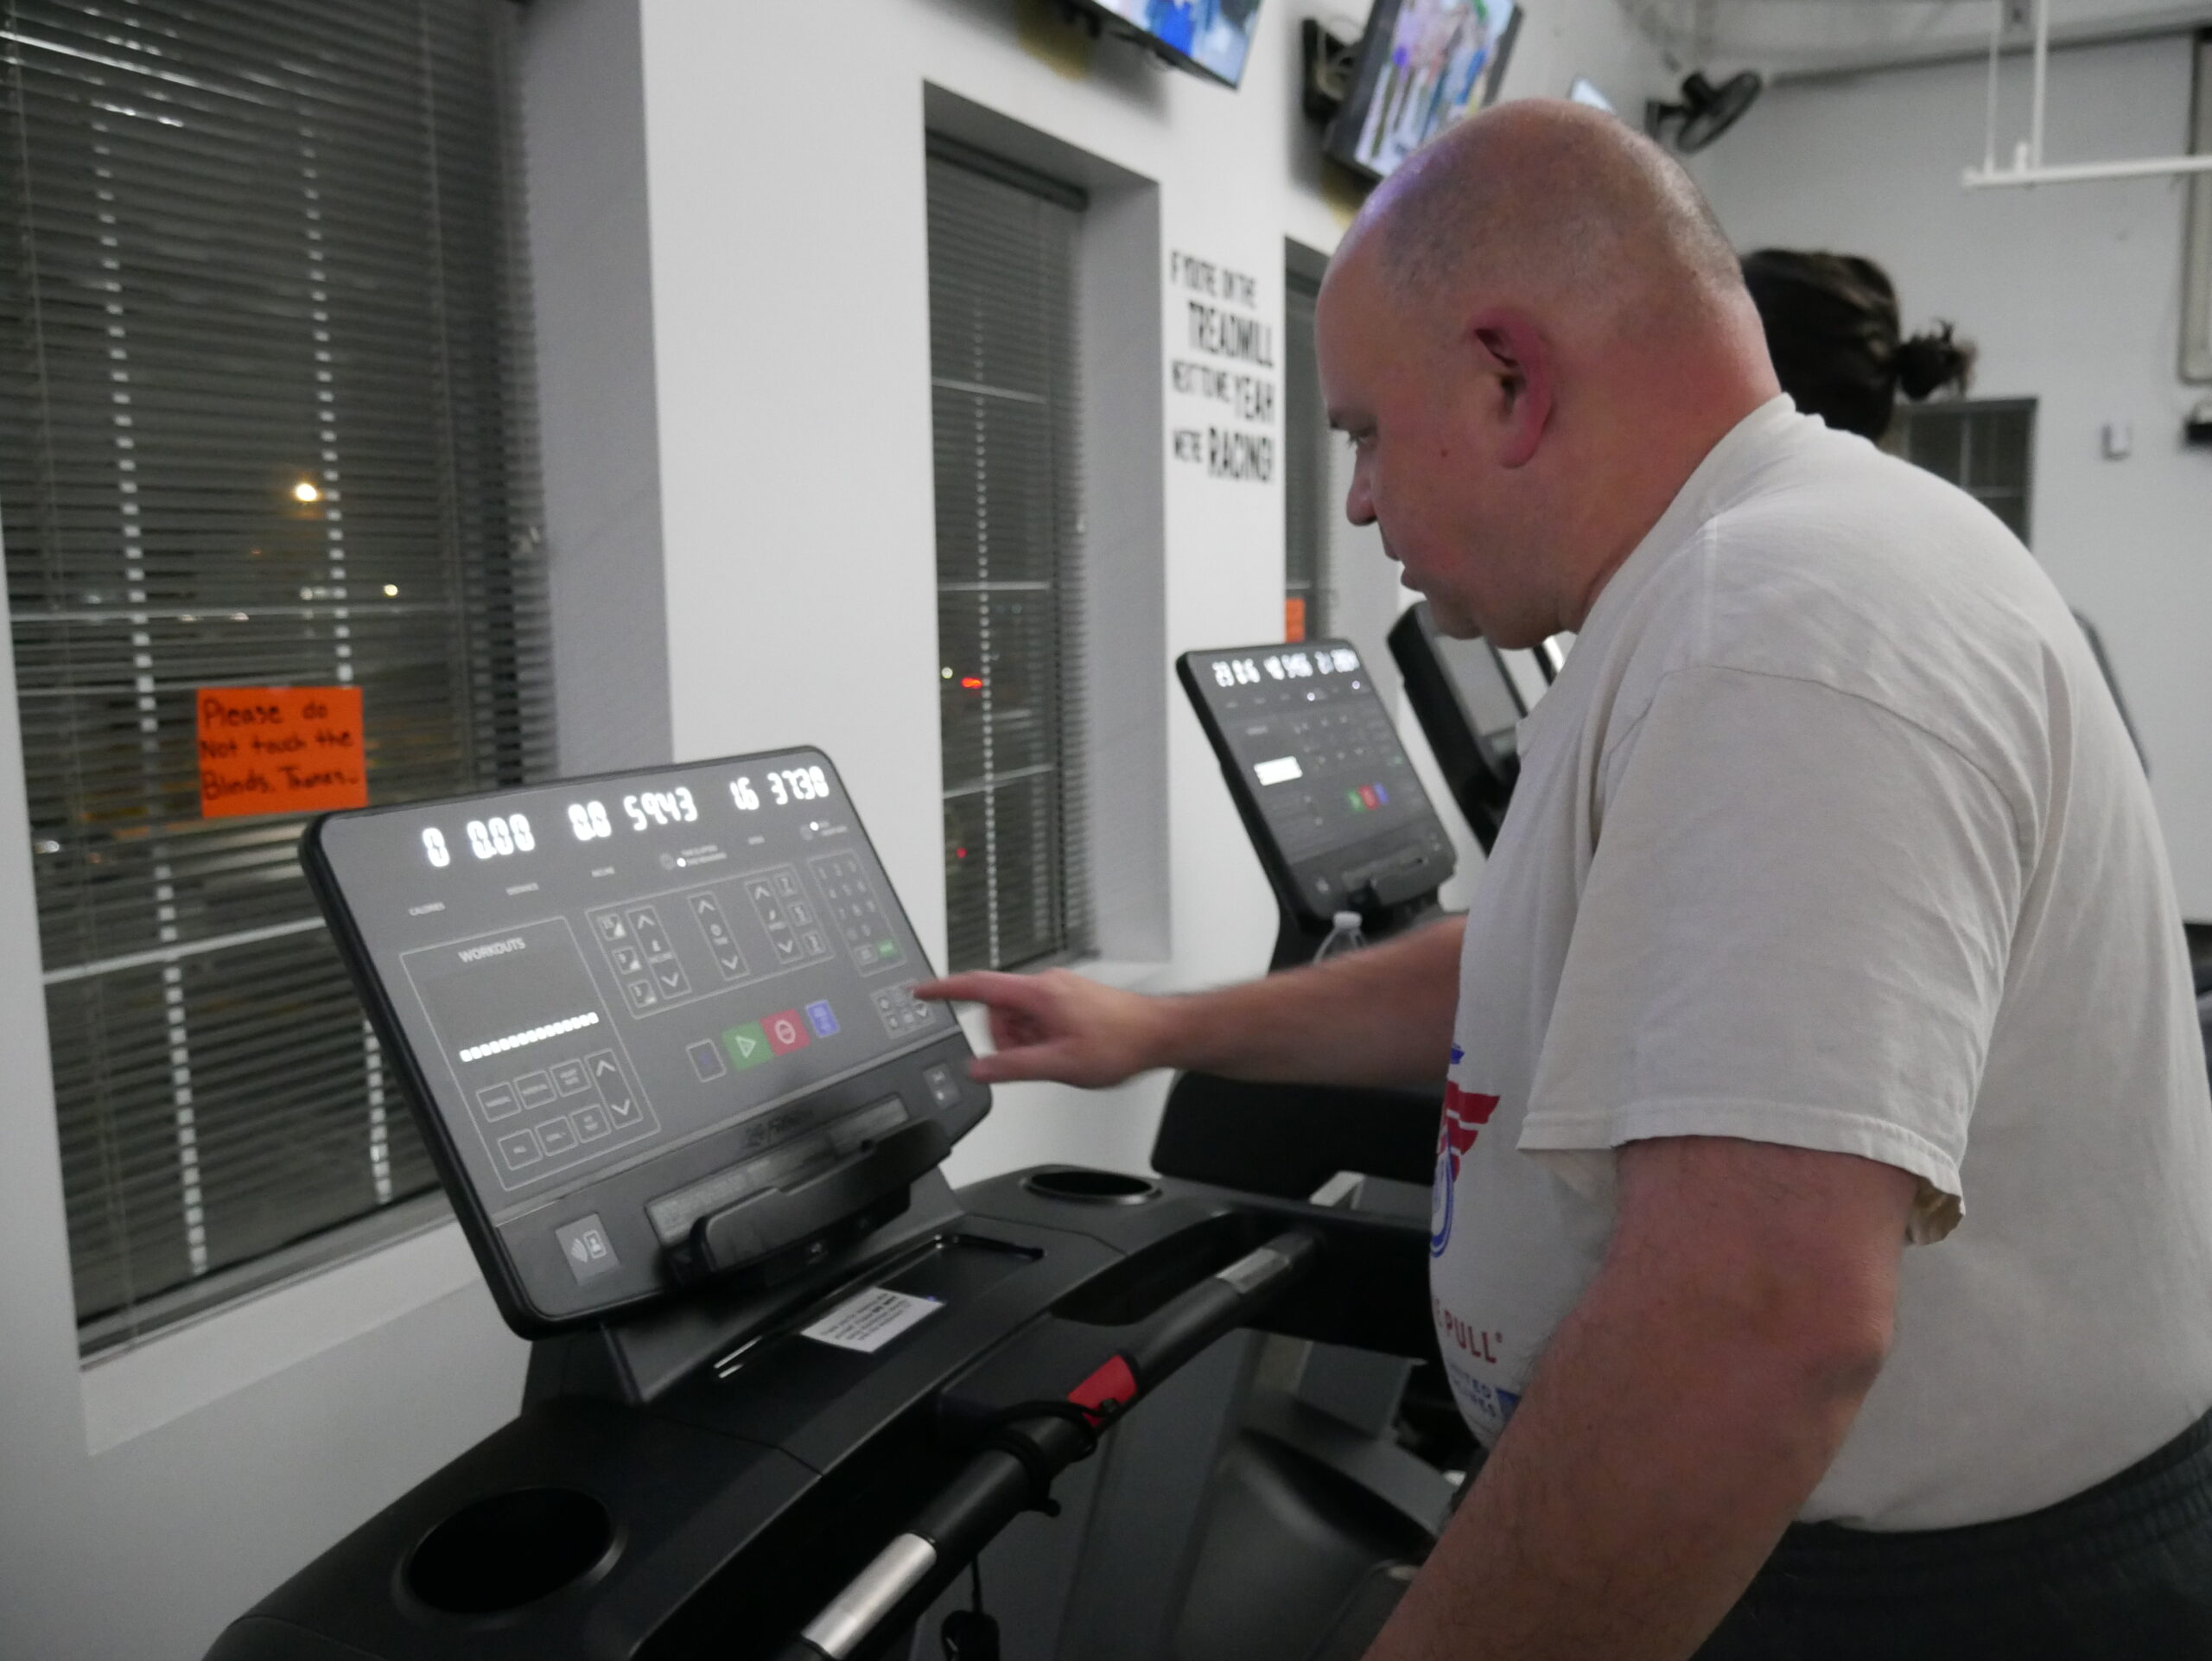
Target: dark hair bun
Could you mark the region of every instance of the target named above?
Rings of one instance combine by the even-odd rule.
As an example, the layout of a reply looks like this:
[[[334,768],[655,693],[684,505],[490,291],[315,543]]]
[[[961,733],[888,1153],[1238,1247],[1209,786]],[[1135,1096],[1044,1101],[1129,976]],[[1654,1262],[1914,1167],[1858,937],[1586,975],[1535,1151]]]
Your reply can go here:
[[[1932,330],[1901,341],[1897,350],[1895,363],[1898,388],[1908,399],[1919,401],[1948,386],[1964,391],[1969,386],[1977,350],[1972,343],[1955,340],[1953,324],[1939,321]]]

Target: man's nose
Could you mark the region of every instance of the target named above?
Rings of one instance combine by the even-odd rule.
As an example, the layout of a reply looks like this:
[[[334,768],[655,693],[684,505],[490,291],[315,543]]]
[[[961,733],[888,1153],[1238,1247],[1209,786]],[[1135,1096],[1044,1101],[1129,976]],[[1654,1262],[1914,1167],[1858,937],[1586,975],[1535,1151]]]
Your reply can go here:
[[[1356,470],[1345,499],[1345,512],[1348,521],[1353,525],[1363,526],[1374,523],[1376,518],[1371,495],[1363,470]]]

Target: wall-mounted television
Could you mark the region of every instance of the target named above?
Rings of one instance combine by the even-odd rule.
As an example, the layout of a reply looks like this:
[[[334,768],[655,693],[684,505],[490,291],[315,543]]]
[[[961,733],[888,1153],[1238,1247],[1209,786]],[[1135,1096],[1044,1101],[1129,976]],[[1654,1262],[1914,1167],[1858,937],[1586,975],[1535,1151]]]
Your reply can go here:
[[[1385,177],[1418,146],[1456,121],[1496,100],[1522,12],[1516,0],[1375,0],[1348,93],[1326,136],[1325,150],[1334,160],[1373,180]]]
[[[1241,83],[1262,0],[1082,0],[1092,12],[1116,32],[1135,39],[1168,61],[1233,87]]]
[[[1567,96],[1570,100],[1613,114],[1618,113],[1611,100],[1587,77],[1577,77],[1571,85]]]

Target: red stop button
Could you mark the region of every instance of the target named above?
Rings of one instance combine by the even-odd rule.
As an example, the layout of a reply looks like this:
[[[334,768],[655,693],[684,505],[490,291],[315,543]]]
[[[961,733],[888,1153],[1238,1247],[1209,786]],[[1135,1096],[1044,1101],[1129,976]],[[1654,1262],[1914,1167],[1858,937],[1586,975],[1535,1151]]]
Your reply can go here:
[[[772,1053],[779,1055],[806,1047],[811,1042],[807,1024],[798,1010],[791,1009],[768,1015],[761,1023]]]

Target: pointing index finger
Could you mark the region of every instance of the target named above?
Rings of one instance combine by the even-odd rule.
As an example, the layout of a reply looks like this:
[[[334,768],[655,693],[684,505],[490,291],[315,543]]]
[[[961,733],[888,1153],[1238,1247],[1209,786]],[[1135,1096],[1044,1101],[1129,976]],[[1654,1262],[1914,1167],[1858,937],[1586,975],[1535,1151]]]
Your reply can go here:
[[[976,1002],[994,1006],[1030,1007],[1034,1001],[1029,994],[1033,983],[1029,977],[984,971],[959,973],[917,984],[912,990],[915,998],[930,1001]]]

